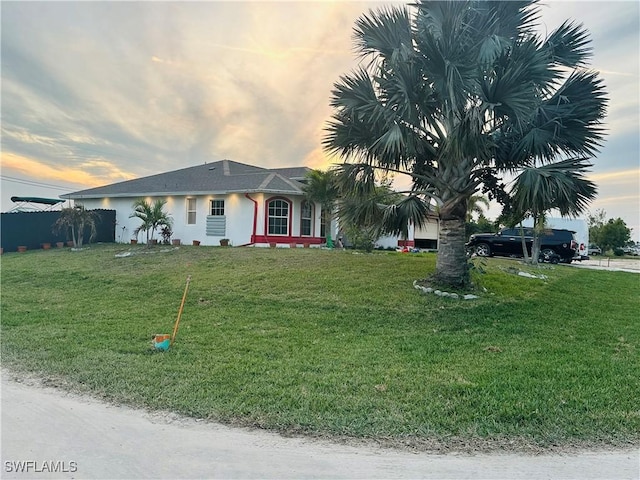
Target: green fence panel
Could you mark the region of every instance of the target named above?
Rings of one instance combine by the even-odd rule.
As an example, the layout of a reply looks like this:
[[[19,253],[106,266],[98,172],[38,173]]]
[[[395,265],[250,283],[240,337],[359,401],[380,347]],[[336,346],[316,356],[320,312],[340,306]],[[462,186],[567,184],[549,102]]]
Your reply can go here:
[[[71,240],[70,233],[62,231],[58,234],[53,232],[53,225],[60,216],[60,211],[49,211],[45,212],[26,212],[2,213],[0,225],[0,244],[5,252],[17,251],[18,246],[26,246],[28,250],[41,249],[43,243],[51,243],[53,247],[58,242],[66,242]],[[113,243],[115,239],[116,210],[96,209],[95,211],[100,215],[96,223],[96,235],[92,242]],[[85,243],[87,243],[91,232],[87,227],[84,234]]]

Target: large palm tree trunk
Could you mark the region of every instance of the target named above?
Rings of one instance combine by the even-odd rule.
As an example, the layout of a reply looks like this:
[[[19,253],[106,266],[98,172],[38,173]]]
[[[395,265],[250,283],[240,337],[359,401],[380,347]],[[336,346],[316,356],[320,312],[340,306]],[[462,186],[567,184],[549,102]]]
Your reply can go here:
[[[467,286],[469,282],[469,273],[465,246],[466,238],[466,232],[465,228],[468,199],[464,197],[456,196],[440,208],[440,222],[437,259],[436,264],[436,279],[440,282],[454,286]]]
[[[466,286],[469,282],[469,274],[465,246],[466,239],[465,228],[465,216],[459,218],[455,218],[441,219],[440,224],[438,247],[438,253],[436,263],[436,280],[440,282],[455,286]]]

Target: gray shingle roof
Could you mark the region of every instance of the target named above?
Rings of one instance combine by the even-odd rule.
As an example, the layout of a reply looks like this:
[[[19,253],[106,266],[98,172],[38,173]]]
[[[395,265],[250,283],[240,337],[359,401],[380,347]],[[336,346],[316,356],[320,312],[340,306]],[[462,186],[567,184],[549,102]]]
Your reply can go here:
[[[309,169],[305,167],[267,169],[228,160],[223,160],[215,162],[168,172],[61,195],[65,199],[99,198],[108,197],[130,197],[164,195],[224,193],[243,192],[257,192],[291,194],[302,194],[302,184],[298,180],[303,178]]]

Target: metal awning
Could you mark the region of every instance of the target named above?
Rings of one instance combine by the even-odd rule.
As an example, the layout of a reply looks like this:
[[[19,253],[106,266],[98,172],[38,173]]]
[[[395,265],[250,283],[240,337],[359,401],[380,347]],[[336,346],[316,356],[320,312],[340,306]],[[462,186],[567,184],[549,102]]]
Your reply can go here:
[[[18,204],[8,211],[10,212],[33,211],[49,211],[59,204],[66,201],[62,199],[56,199],[37,197],[26,197],[12,196],[11,201]]]

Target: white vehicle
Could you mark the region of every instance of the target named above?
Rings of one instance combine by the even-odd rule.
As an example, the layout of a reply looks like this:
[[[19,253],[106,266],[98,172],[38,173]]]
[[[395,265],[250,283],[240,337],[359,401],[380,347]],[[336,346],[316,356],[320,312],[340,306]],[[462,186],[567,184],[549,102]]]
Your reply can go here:
[[[587,252],[588,256],[593,256],[602,255],[602,251],[600,247],[598,245],[592,244],[594,245],[589,245]]]

